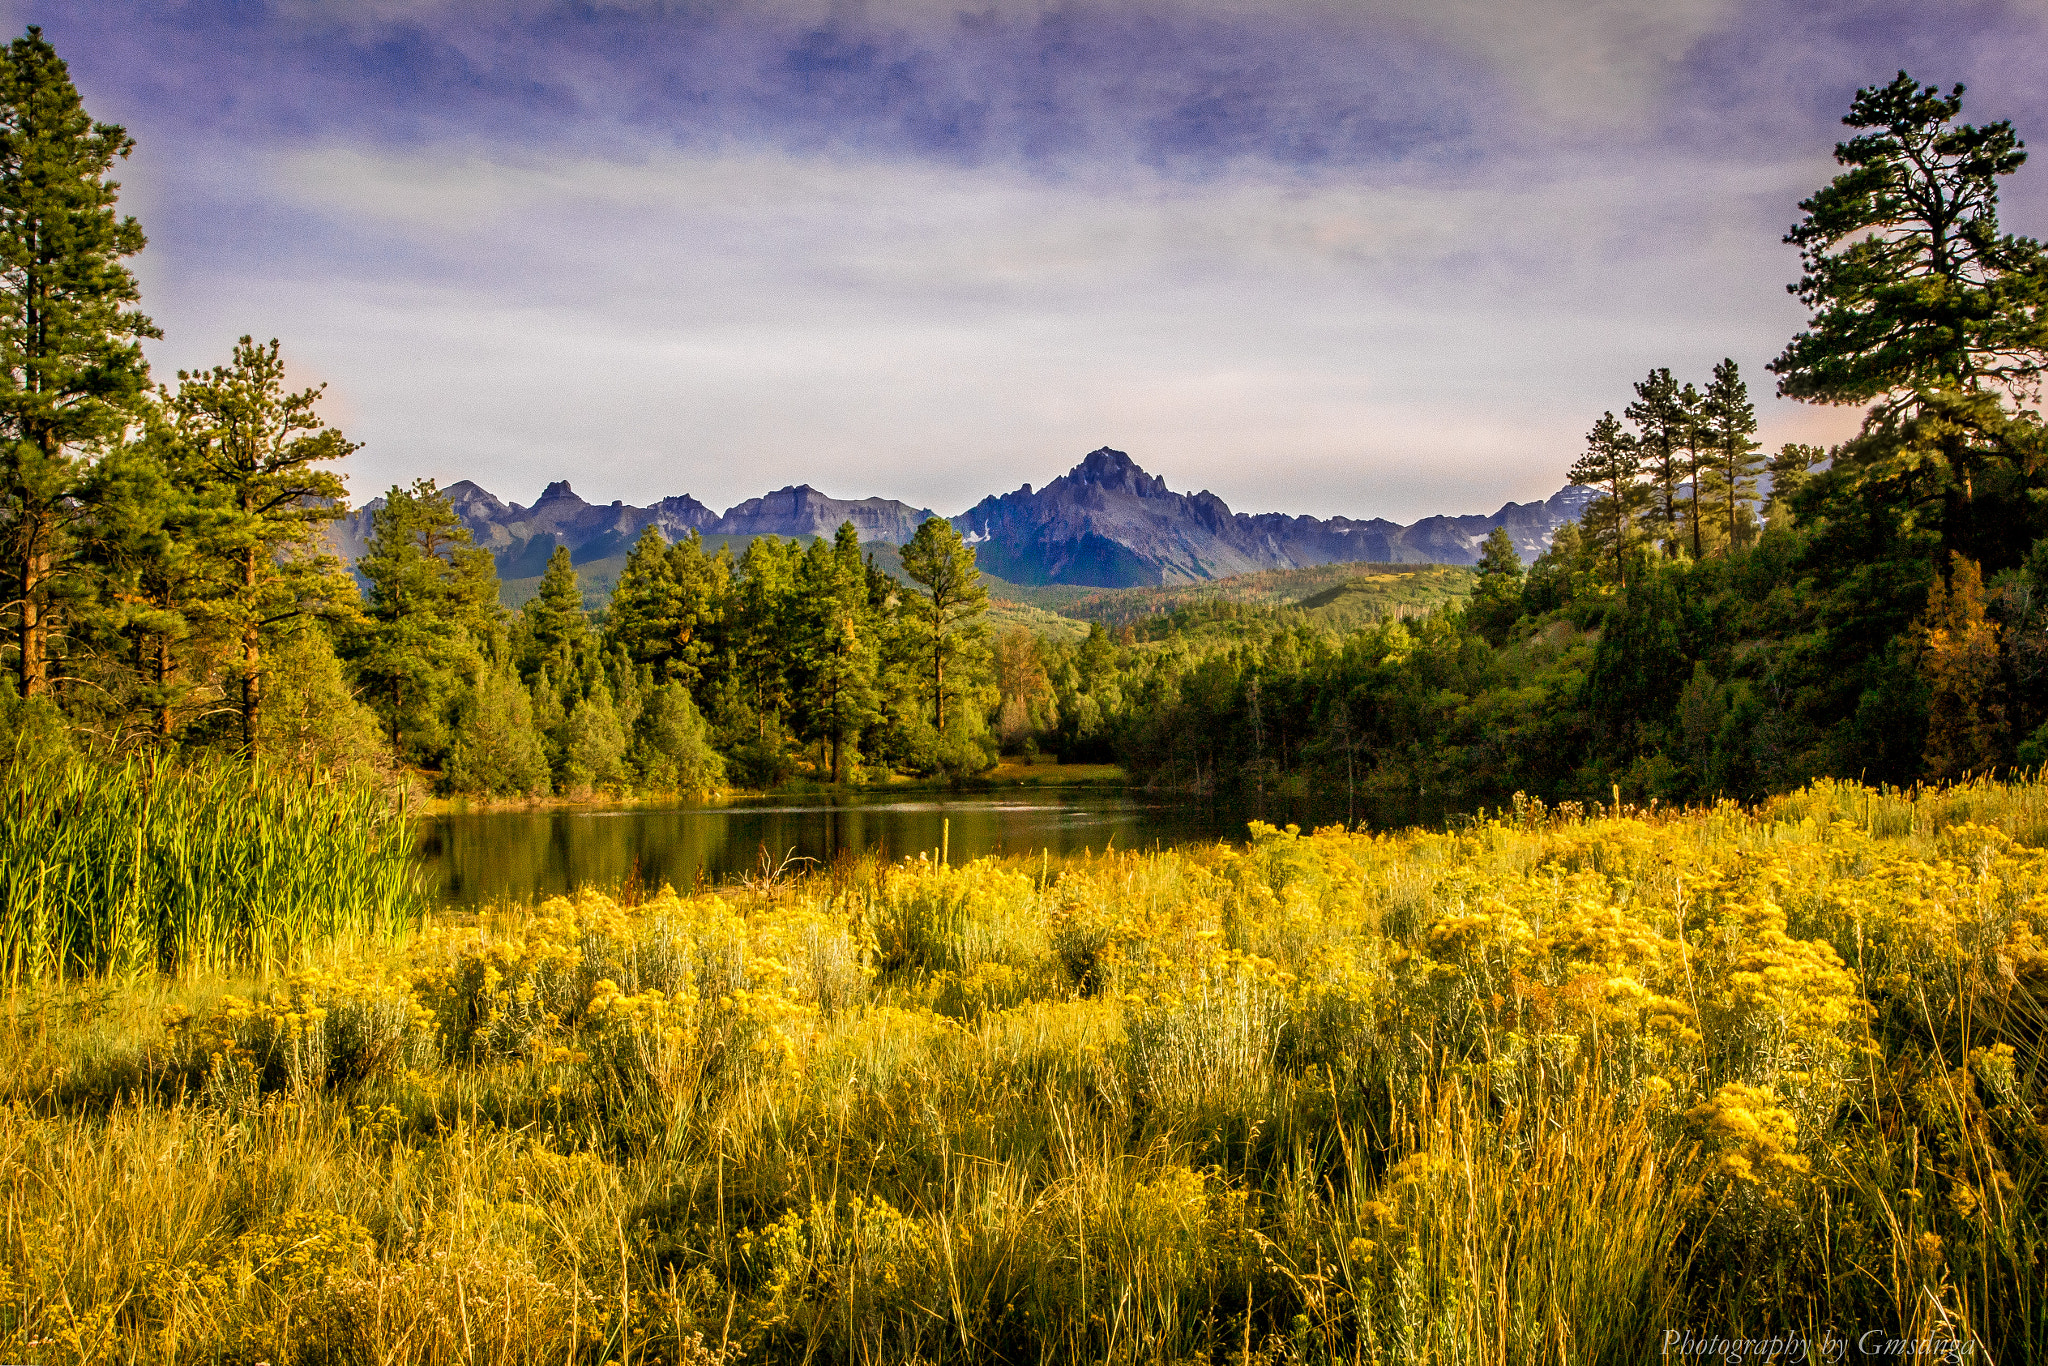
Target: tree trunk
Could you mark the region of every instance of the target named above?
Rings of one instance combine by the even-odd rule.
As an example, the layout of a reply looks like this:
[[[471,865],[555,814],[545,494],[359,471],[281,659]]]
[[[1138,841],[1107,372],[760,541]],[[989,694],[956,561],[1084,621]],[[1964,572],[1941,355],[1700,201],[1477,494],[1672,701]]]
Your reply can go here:
[[[1700,502],[1699,493],[1700,477],[1696,469],[1691,480],[1691,514],[1693,525],[1694,559],[1696,563],[1703,558],[1703,545],[1699,506]]]
[[[935,609],[934,636],[934,677],[935,727],[942,738],[944,730],[943,703],[943,612]]]
[[[56,531],[54,513],[45,507],[23,510],[23,550],[19,580],[21,624],[18,658],[18,690],[23,699],[40,695],[48,689],[48,650],[49,616],[44,599],[54,560],[50,543]]]
[[[258,559],[258,547],[251,546],[244,552],[243,580],[244,610],[250,613],[243,630],[242,729],[244,748],[254,752],[261,697],[261,682],[260,617],[255,600]]]
[[[159,700],[156,730],[160,740],[168,740],[172,732],[172,710],[168,694],[168,679],[171,674],[169,639],[167,635],[159,633],[156,639],[156,654],[154,668]]]

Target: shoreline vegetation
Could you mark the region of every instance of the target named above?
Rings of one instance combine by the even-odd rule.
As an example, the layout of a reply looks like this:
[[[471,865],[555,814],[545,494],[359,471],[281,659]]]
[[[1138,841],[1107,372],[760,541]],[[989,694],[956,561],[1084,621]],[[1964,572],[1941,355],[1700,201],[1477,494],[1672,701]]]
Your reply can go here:
[[[731,788],[709,795],[686,792],[635,793],[618,796],[596,793],[580,798],[554,796],[489,798],[462,796],[424,798],[410,805],[414,815],[429,816],[478,812],[710,806],[785,798],[859,796],[893,793],[975,793],[1010,788],[1041,789],[1126,789],[1134,787],[1127,772],[1115,764],[1060,764],[1055,760],[1027,762],[1005,760],[985,773],[957,779],[927,779],[897,774],[884,781],[836,785],[798,780],[770,789],[754,790]]]
[[[1750,809],[1553,809],[1531,800],[1452,830],[1374,834],[1253,828],[1250,844],[1066,858],[842,860],[810,877],[742,880],[690,896],[597,893],[428,919],[404,939],[352,939],[254,977],[228,966],[13,986],[0,995],[0,1147],[18,1178],[0,1188],[0,1351],[17,1360],[849,1362],[1638,1362],[1668,1331],[1953,1340],[1996,1362],[2048,1353],[2048,919],[2048,786],[2034,780],[1897,794],[1828,781]]]

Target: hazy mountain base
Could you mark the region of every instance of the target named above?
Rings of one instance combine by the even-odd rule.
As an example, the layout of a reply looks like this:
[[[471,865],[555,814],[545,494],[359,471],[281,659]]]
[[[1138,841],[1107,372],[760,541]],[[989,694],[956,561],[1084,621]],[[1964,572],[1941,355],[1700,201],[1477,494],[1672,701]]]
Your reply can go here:
[[[1372,625],[1382,619],[1420,615],[1468,596],[1476,577],[1475,570],[1462,566],[1342,562],[1297,569],[1263,571],[1196,583],[1114,589],[1011,585],[984,575],[992,595],[1011,598],[1072,618],[1118,626],[1164,617],[1184,608],[1222,602],[1262,608],[1294,608],[1315,625],[1342,630]]]
[[[1057,585],[1017,585],[985,573],[980,575],[992,598],[985,620],[994,632],[1019,627],[1056,639],[1081,639],[1090,621],[1116,627],[1163,617],[1185,607],[1224,601],[1254,607],[1297,609],[1310,624],[1341,631],[1369,626],[1384,618],[1418,616],[1469,596],[1477,572],[1465,566],[1355,562],[1244,574],[1198,583],[1112,589]],[[596,614],[605,608],[627,561],[623,554],[575,565],[586,609]],[[501,579],[501,601],[509,610],[520,610],[537,595],[541,578]],[[867,541],[861,549],[894,578],[904,579],[897,545]],[[737,559],[752,537],[704,536],[706,554],[728,549]],[[807,546],[815,537],[792,538]]]

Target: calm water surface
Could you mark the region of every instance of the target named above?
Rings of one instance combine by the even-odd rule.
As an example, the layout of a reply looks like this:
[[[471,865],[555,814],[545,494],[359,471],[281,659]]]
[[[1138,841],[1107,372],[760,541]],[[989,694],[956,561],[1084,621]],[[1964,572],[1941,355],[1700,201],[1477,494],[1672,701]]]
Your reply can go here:
[[[636,875],[650,889],[666,882],[686,890],[701,878],[713,882],[758,871],[764,858],[778,864],[790,858],[828,861],[841,852],[874,850],[891,857],[938,849],[946,827],[953,861],[995,853],[1065,852],[1144,848],[1193,840],[1242,837],[1245,817],[1232,810],[1114,791],[1025,789],[1000,793],[812,796],[758,799],[712,806],[459,813],[428,818],[421,825],[420,856],[444,902],[465,905],[540,897],[586,885],[613,886]]]

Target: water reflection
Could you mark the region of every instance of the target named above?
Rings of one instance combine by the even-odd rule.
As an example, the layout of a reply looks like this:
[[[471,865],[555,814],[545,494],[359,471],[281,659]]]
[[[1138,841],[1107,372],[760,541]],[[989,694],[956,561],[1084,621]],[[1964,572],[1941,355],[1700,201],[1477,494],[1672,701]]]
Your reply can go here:
[[[763,860],[808,859],[828,861],[841,851],[874,850],[889,857],[938,850],[944,837],[955,861],[989,854],[1134,848],[1243,834],[1243,816],[1205,805],[1167,802],[1112,791],[1053,792],[892,798],[884,795],[766,799],[715,807],[592,809],[460,813],[423,820],[419,850],[430,881],[446,903],[466,905],[550,895],[584,885],[611,886],[636,875],[649,888],[667,882],[681,888],[755,872]]]

